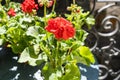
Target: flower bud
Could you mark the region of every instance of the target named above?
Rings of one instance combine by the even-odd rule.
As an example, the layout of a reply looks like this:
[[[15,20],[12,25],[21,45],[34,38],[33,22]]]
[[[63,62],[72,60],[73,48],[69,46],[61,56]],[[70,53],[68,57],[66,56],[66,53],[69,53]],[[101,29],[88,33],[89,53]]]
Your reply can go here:
[[[48,8],[52,6],[54,2],[55,1],[50,0],[52,1],[48,1],[47,6]]]
[[[41,0],[38,0],[38,3],[41,3]]]
[[[15,10],[12,8],[11,7],[7,13],[9,16],[15,16],[16,14]]]
[[[42,7],[43,5],[43,3],[39,3],[39,6]]]
[[[70,11],[71,11],[71,7],[67,7],[67,10]]]
[[[80,11],[80,9],[77,9],[76,12],[79,13]]]

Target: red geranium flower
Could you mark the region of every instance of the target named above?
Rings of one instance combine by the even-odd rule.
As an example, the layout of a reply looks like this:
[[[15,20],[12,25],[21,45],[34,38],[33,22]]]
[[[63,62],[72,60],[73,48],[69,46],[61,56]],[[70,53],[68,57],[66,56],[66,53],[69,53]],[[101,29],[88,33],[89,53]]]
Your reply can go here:
[[[38,9],[38,5],[34,3],[36,2],[33,0],[25,0],[21,5],[22,10],[27,13],[31,13],[33,9]]]
[[[72,23],[65,19],[61,17],[58,17],[54,19],[50,19],[48,22],[48,24],[45,28],[47,31],[53,33],[57,39],[62,39],[66,40],[74,36],[75,34],[75,30],[72,24]]]
[[[16,14],[16,13],[13,8],[10,8],[8,12],[6,13],[10,16],[15,16]]]

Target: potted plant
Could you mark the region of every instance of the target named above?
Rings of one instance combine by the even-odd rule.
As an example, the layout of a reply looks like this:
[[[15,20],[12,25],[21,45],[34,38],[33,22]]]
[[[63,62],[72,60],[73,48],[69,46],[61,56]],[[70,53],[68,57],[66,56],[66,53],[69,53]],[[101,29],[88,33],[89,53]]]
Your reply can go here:
[[[94,57],[92,53],[89,48],[84,45],[84,41],[86,38],[88,34],[84,29],[82,29],[83,25],[87,25],[89,29],[93,24],[94,26],[95,19],[89,15],[89,12],[84,12],[82,8],[75,3],[75,0],[73,0],[73,3],[66,9],[71,13],[69,14],[67,13],[63,15],[57,15],[55,11],[56,1],[57,0],[38,0],[38,4],[35,3],[34,0],[24,0],[23,3],[16,3],[9,0],[6,0],[6,4],[4,5],[0,5],[0,44],[11,48],[13,53],[18,55],[19,56],[18,63],[23,63],[28,64],[32,66],[43,65],[42,70],[41,68],[42,75],[44,80],[80,80],[80,78],[81,74],[79,69],[77,63],[81,63],[89,66],[89,65],[94,63],[95,61]],[[37,16],[36,10],[37,11],[38,10],[38,6],[40,7],[44,6],[44,15],[43,17]],[[46,10],[49,8],[52,8],[51,12]]]

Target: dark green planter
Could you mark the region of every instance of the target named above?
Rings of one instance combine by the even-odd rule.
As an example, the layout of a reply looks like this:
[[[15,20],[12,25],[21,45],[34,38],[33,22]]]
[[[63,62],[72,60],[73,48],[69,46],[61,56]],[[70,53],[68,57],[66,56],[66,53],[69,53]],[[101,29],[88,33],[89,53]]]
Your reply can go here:
[[[12,53],[11,49],[8,49],[4,47],[2,47],[0,51],[0,80],[42,80],[41,76],[40,75],[40,69],[43,67],[41,66],[43,65],[34,67],[27,65],[29,64],[23,63],[25,64],[21,64],[17,62],[18,56]],[[99,71],[98,73],[98,68],[97,64],[91,65],[91,67],[86,66],[81,64],[78,64],[79,67],[81,71],[82,77],[81,76],[82,80],[87,80],[85,79],[90,80],[98,80],[98,75]]]

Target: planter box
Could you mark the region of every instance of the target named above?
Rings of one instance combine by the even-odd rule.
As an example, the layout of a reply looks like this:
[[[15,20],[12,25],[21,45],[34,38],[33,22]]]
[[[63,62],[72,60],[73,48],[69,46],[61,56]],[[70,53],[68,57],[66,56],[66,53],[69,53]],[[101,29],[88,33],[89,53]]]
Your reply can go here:
[[[1,48],[0,53],[0,80],[42,80],[42,76],[41,78],[40,73],[41,71],[39,70],[43,67],[41,66],[43,65],[34,67],[28,65],[27,63],[21,64],[17,62],[18,56],[12,53],[10,49],[5,48]],[[90,67],[80,64],[78,64],[79,67],[81,71],[82,77],[81,75],[81,80],[98,80],[98,73],[99,73],[97,64],[91,65]]]

